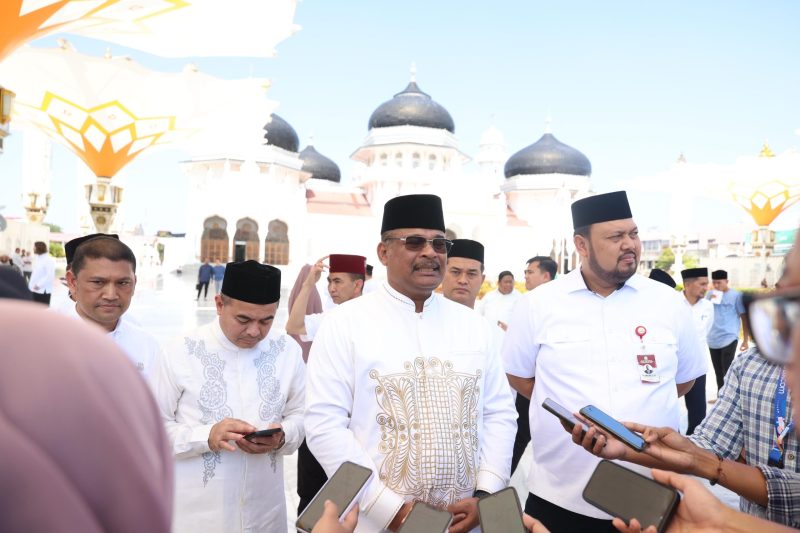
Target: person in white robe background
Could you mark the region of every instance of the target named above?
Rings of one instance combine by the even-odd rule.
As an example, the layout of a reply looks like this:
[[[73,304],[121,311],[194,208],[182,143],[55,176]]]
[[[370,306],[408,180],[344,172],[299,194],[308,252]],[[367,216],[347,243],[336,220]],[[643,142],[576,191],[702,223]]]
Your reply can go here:
[[[352,461],[374,470],[359,503],[361,509],[357,531],[372,532],[385,528],[395,532],[417,500],[448,509],[455,517],[449,532],[462,533],[478,525],[477,497],[507,487],[517,416],[489,323],[472,309],[433,293],[442,280],[448,250],[441,199],[432,195],[410,195],[393,198],[385,206],[377,255],[387,269],[387,280],[379,289],[329,311],[318,332],[309,356],[305,426],[308,446],[330,477],[344,461]]]
[[[155,359],[161,348],[156,338],[130,320],[127,314],[136,288],[136,259],[132,250],[114,235],[93,234],[68,241],[67,246],[69,268],[65,274],[73,304],[60,310],[65,314],[100,327],[126,354],[137,369],[146,379],[151,372]]]
[[[227,265],[220,295],[215,296],[218,319],[175,341],[159,358],[151,380],[151,385],[165,425],[176,461],[176,498],[173,532],[278,532],[287,530],[286,503],[283,478],[283,456],[294,452],[304,439],[303,419],[305,368],[300,347],[288,334],[272,327],[280,296],[280,270],[251,260]],[[249,433],[268,428],[281,428],[280,432],[272,436],[245,438]]]

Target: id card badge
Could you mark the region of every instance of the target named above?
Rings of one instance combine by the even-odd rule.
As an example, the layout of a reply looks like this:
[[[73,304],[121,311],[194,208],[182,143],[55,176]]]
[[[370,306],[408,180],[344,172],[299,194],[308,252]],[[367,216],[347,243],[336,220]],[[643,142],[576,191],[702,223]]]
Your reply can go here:
[[[660,378],[658,374],[656,360],[654,354],[641,354],[636,356],[639,367],[641,381],[647,383],[656,383],[660,382]]]
[[[635,333],[639,338],[641,343],[640,352],[636,357],[640,373],[640,380],[644,383],[656,383],[660,382],[660,378],[658,374],[656,359],[654,354],[647,354],[644,340],[647,330],[645,327],[640,325],[635,328]]]

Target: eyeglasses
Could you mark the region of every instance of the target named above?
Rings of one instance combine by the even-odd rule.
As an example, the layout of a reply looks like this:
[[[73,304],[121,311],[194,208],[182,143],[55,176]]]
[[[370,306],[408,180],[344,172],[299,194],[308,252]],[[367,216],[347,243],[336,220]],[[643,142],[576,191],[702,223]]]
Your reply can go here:
[[[795,289],[790,291],[783,291],[759,296],[745,295],[744,302],[747,311],[752,333],[762,357],[774,363],[783,365],[789,362],[792,357],[791,337],[793,328],[800,320],[800,290]]]
[[[427,239],[421,236],[409,236],[407,237],[387,237],[384,241],[394,240],[398,240],[403,242],[407,250],[412,251],[420,251],[424,249],[426,244],[430,244],[435,252],[441,254],[445,254],[449,252],[453,244],[453,242],[443,237],[438,237],[431,239]]]

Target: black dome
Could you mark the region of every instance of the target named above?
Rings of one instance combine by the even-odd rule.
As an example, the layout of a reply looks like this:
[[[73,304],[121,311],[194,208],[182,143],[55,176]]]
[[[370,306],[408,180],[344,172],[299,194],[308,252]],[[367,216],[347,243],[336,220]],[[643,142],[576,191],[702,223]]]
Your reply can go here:
[[[291,152],[297,152],[299,148],[299,138],[296,132],[290,124],[277,114],[271,114],[271,120],[263,128],[265,132],[264,136],[265,144],[276,146]]]
[[[381,104],[372,114],[369,120],[368,129],[376,128],[408,125],[447,130],[454,134],[455,125],[452,118],[446,109],[435,101],[427,94],[421,91],[415,81],[411,81],[403,91],[395,95],[392,99]]]
[[[591,176],[591,164],[588,158],[581,152],[559,141],[551,133],[545,133],[538,141],[512,155],[505,164],[504,173],[506,178],[522,175],[553,174],[555,173],[572,175]]]
[[[303,161],[302,170],[311,173],[313,178],[327,180],[332,182],[339,183],[341,179],[339,167],[330,159],[316,151],[314,147],[309,145],[299,153],[299,157]]]

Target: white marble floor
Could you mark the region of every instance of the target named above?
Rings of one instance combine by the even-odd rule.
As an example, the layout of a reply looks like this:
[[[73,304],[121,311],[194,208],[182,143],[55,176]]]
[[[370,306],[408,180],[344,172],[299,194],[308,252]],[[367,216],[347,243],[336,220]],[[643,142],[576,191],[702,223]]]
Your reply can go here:
[[[196,270],[185,271],[179,275],[174,272],[164,272],[159,268],[140,268],[135,296],[129,312],[138,322],[160,340],[165,341],[185,331],[213,320],[216,315],[213,298],[213,283],[207,299],[195,300],[196,294],[195,290]],[[284,459],[284,474],[289,526],[291,531],[295,519],[298,502],[296,491],[296,453]],[[531,452],[529,447],[511,481],[524,503],[528,491],[526,487],[527,474],[531,459]],[[710,488],[719,498],[732,507],[738,507],[738,496],[718,486]],[[53,306],[65,305],[67,291],[62,287],[57,287],[54,292]],[[285,324],[287,311],[282,305],[275,324]],[[709,393],[715,392],[713,381],[713,371],[711,371],[709,382]],[[682,403],[682,428],[686,428],[686,411]],[[283,295],[282,301],[286,301],[288,295]]]

